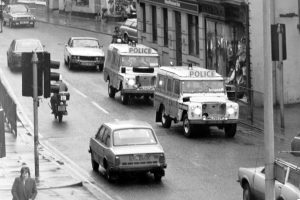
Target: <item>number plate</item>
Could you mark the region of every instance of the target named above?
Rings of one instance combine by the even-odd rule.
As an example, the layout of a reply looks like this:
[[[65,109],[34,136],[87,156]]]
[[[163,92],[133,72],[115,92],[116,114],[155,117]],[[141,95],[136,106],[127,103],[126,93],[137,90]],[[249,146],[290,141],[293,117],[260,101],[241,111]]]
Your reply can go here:
[[[66,106],[58,106],[58,111],[65,111],[66,110]]]
[[[20,21],[20,24],[28,24],[30,22],[26,21]]]
[[[146,154],[136,154],[132,156],[130,156],[130,161],[149,161],[150,160],[150,156]]]

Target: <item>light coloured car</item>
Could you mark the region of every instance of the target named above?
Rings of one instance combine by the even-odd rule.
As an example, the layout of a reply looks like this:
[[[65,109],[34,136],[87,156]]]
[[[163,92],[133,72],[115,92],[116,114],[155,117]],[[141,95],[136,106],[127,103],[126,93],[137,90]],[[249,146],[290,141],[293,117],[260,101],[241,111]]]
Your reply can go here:
[[[137,43],[138,41],[137,24],[137,19],[135,18],[131,18],[133,19],[127,19],[120,27],[120,31],[125,42],[127,43],[129,41],[133,41]]]
[[[100,164],[105,170],[106,177],[109,181],[117,179],[121,173],[153,173],[156,181],[160,181],[165,174],[166,162],[164,151],[152,127],[148,123],[143,121],[130,120],[128,121],[118,121],[105,123],[101,125],[94,137],[90,138],[90,148],[92,167],[97,172]]]
[[[35,25],[35,17],[31,12],[28,6],[23,4],[9,4],[4,8],[3,13],[3,25],[8,25],[9,27],[20,26],[29,26],[34,27]]]
[[[275,165],[275,200],[300,200],[300,168],[292,164],[276,158]],[[257,167],[255,168],[239,168],[238,173],[238,181],[243,189],[243,200],[265,200],[265,167]]]
[[[38,52],[43,52],[44,50],[42,43],[41,44],[40,40],[31,38],[26,38],[22,39],[13,39],[7,51],[7,63],[8,67],[12,70],[16,69],[21,68],[22,53],[35,51]]]
[[[67,65],[69,69],[73,69],[75,67],[93,68],[98,69],[101,71],[103,70],[103,66],[105,58],[105,53],[104,55],[103,47],[98,39],[91,37],[70,37],[68,41],[65,45],[64,54],[64,61],[66,65]]]

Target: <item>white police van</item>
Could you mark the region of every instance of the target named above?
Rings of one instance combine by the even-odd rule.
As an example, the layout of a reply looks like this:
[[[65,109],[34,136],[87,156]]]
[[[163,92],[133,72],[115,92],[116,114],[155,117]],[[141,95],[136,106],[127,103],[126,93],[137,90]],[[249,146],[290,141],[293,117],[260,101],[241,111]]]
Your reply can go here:
[[[108,84],[108,91],[109,97],[114,98],[116,93],[120,91],[121,96],[121,100],[123,104],[128,104],[128,99],[135,97],[143,97],[146,99],[153,97],[154,93],[157,72],[159,65],[159,57],[158,52],[153,49],[141,44],[121,44],[118,43],[114,44],[110,44],[108,48],[104,65],[104,79]]]
[[[221,129],[224,128],[226,137],[234,137],[239,116],[239,104],[229,100],[226,93],[224,78],[214,70],[210,70],[198,67],[186,66],[172,66],[170,67],[160,67],[157,76],[157,83],[154,96],[154,106],[156,110],[156,122],[161,122],[163,127],[170,128],[172,120],[176,123],[182,121],[184,134],[187,137],[192,137],[197,130],[201,134],[205,134],[209,126],[216,126]]]

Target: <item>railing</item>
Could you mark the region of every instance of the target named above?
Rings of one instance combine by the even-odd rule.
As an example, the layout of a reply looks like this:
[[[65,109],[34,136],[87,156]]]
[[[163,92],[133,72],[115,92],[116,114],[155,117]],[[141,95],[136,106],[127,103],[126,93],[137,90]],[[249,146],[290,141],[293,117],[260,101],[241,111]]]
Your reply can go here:
[[[0,79],[0,103],[4,111],[4,117],[12,133],[14,133],[16,136],[17,134],[17,117],[16,104],[13,99],[8,92],[2,81]]]

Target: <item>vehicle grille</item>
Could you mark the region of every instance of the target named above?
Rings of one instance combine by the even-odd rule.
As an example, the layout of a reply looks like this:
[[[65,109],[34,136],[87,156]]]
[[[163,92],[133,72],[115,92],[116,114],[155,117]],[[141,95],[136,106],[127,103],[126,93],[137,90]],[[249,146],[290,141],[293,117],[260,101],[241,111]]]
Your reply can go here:
[[[156,77],[154,76],[136,76],[136,83],[141,86],[154,86]]]
[[[17,20],[30,20],[30,17],[17,17]]]
[[[202,111],[203,115],[206,114],[208,119],[211,118],[221,118],[225,116],[226,112],[226,104],[224,103],[206,103],[202,105]]]
[[[80,56],[80,60],[91,61],[95,61],[96,59],[96,57],[86,56]]]

